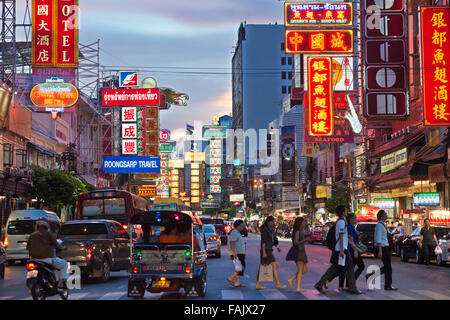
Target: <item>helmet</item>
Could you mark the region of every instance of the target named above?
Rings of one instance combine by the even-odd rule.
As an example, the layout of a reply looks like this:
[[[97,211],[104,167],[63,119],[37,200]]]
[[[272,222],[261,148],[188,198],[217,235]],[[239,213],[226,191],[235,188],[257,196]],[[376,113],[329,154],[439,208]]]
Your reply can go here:
[[[38,219],[36,223],[36,228],[38,229],[43,228],[47,228],[45,229],[49,230],[49,224],[43,219]]]

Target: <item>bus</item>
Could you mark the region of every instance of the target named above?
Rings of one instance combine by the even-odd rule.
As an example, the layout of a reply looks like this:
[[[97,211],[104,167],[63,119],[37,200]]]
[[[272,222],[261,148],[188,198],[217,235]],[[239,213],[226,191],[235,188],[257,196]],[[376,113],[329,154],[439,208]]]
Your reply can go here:
[[[181,212],[193,215],[190,207],[184,204],[184,203],[181,199],[175,198],[156,198],[154,201],[153,207],[150,208],[151,211],[162,210],[169,210]]]
[[[76,211],[76,220],[103,219],[114,220],[124,225],[127,225],[134,214],[148,211],[148,200],[145,199],[127,191],[112,189],[100,189],[79,194],[77,198]]]

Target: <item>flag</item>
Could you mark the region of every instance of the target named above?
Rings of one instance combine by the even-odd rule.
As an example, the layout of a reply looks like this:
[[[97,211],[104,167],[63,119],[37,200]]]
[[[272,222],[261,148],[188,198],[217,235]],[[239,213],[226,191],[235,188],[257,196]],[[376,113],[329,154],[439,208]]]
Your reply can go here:
[[[187,124],[186,125],[186,134],[188,135],[192,135],[194,130],[194,126]]]

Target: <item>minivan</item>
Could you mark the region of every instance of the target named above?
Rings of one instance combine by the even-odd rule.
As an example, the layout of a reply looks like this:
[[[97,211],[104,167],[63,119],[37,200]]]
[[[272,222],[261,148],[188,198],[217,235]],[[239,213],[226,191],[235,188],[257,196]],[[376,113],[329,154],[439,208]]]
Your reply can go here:
[[[49,224],[52,232],[58,234],[61,222],[56,213],[44,210],[31,208],[26,210],[20,210],[12,211],[7,222],[6,233],[4,241],[6,249],[6,259],[11,266],[17,260],[24,262],[29,259],[29,254],[26,248],[28,239],[31,233],[32,233],[36,230],[35,226],[38,219],[45,219]]]

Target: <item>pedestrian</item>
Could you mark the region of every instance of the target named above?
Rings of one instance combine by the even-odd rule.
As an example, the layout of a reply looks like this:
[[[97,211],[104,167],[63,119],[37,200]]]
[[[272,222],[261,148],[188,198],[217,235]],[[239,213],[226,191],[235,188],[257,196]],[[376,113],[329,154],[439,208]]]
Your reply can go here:
[[[244,223],[241,219],[234,221],[233,225],[234,229],[229,233],[230,241],[230,246],[231,260],[238,258],[242,266],[242,270],[238,272],[235,270],[233,274],[227,279],[233,287],[241,287],[245,286],[240,283],[240,277],[244,275],[245,268],[246,266],[245,261],[246,245],[245,240],[241,233],[244,227]]]
[[[347,217],[347,225],[349,248],[350,254],[353,259],[353,265],[357,267],[355,274],[355,282],[361,274],[365,270],[365,265],[362,257],[358,249],[358,245],[360,244],[359,239],[359,234],[355,227],[357,222],[357,218],[354,213],[350,213]],[[346,274],[339,274],[339,290],[349,290],[349,284],[348,277],[346,278]],[[344,277],[346,280],[346,286],[344,289]]]
[[[324,293],[323,287],[328,281],[328,279],[333,279],[342,273],[347,273],[350,288],[349,292],[352,294],[361,294],[362,292],[357,289],[356,285],[353,261],[348,249],[348,233],[345,219],[347,215],[345,207],[346,206],[340,205],[336,207],[335,211],[339,218],[335,226],[335,238],[336,243],[332,252],[330,261],[332,264],[318,282],[314,286],[320,293]]]
[[[306,268],[308,262],[305,248],[305,244],[310,240],[310,233],[305,219],[301,217],[297,217],[295,220],[292,233],[292,240],[293,246],[287,255],[286,260],[295,262],[297,267],[297,271],[287,282],[290,288],[294,287],[292,283],[296,279],[296,292],[300,293],[306,291],[301,288],[301,282],[303,274],[307,272],[307,266]]]
[[[377,214],[377,218],[379,221],[375,227],[374,238],[374,242],[376,257],[381,259],[383,263],[383,267],[380,269],[381,273],[385,275],[385,281],[384,290],[398,290],[398,288],[392,286],[392,273],[391,258],[392,254],[388,239],[388,235],[387,228],[385,222],[387,219],[387,214],[384,210],[380,210]],[[374,271],[370,274],[366,274],[366,281],[376,273]]]
[[[437,245],[438,243],[434,228],[430,226],[430,221],[427,217],[424,221],[424,227],[421,229],[420,234],[420,249],[423,250],[424,255],[427,268],[429,268],[430,258],[433,248],[433,238]]]
[[[278,267],[275,258],[273,254],[273,249],[275,237],[274,235],[275,219],[273,216],[268,216],[264,222],[261,228],[261,247],[260,251],[261,265],[266,265],[271,264],[273,269],[273,275],[275,279],[277,289],[282,289],[287,287],[280,282],[278,272]],[[254,289],[260,290],[265,288],[261,286],[259,279],[259,271],[258,269],[257,281]]]

